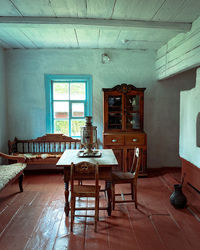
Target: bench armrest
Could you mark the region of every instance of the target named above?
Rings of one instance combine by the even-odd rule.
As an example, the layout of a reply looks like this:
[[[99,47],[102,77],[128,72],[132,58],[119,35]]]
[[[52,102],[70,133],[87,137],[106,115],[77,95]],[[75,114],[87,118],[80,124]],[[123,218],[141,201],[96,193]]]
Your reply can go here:
[[[25,162],[26,158],[22,156],[14,156],[2,153],[1,151],[0,153],[0,157],[11,160],[14,160],[18,162]]]

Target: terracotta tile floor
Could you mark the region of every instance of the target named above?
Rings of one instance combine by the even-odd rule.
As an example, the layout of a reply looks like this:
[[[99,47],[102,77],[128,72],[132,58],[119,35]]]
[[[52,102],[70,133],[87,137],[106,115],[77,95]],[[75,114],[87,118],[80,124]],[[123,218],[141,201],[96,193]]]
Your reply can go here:
[[[17,183],[12,184],[0,193],[0,250],[42,249],[57,249],[94,250],[98,249],[105,250],[132,250],[136,249],[145,250],[159,250],[188,249],[195,250],[200,249],[200,224],[199,220],[200,214],[200,195],[189,187],[183,190],[187,197],[188,201],[188,207],[182,210],[177,210],[169,203],[169,197],[173,190],[173,184],[177,183],[180,179],[180,170],[170,168],[151,171],[148,178],[139,178],[138,183],[138,195],[139,205],[137,211],[132,203],[122,204],[116,204],[116,210],[112,212],[112,216],[108,217],[106,211],[100,211],[100,220],[98,224],[98,233],[94,232],[93,218],[87,218],[75,217],[74,234],[70,233],[70,226],[69,228],[70,217],[66,218],[63,210],[64,206],[64,193],[63,176],[58,174],[26,175],[24,179],[24,193],[18,193],[18,187]],[[78,202],[81,207],[86,205],[91,206],[93,204],[92,200],[81,198]],[[125,185],[117,187],[118,192],[125,192],[128,187]],[[101,193],[101,204],[106,203],[104,193]],[[87,211],[87,213],[92,213],[92,211]]]

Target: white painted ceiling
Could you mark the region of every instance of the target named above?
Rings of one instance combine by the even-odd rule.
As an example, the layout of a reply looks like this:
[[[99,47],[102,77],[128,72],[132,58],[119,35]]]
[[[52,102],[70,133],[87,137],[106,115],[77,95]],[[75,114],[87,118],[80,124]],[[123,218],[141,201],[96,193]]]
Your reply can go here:
[[[200,16],[200,0],[0,0],[0,46],[4,48],[96,48],[136,49],[157,49],[179,33],[190,31],[191,23]]]

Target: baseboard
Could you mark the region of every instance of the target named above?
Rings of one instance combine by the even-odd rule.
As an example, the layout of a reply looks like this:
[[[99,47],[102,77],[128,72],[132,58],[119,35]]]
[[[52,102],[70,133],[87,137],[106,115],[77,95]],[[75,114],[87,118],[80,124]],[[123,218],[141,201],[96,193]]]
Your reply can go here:
[[[182,163],[181,178],[185,179],[184,180],[184,184],[189,184],[193,186],[193,187],[199,191],[200,191],[200,168],[199,168],[193,164],[186,160],[182,158],[181,159]]]

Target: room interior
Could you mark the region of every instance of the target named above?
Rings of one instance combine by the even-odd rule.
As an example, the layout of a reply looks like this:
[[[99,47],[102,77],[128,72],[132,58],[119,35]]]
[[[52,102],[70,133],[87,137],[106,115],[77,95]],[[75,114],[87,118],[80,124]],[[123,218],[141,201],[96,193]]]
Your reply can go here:
[[[138,88],[146,88],[144,95],[144,130],[147,136],[147,168],[149,172],[149,177],[141,179],[141,185],[147,193],[142,193],[139,189],[139,195],[144,196],[140,201],[147,199],[143,206],[152,207],[151,200],[148,196],[148,186],[155,182],[157,186],[152,188],[154,194],[161,183],[165,186],[168,195],[172,192],[173,184],[184,176],[184,184],[190,183],[196,190],[187,185],[183,191],[188,195],[193,197],[195,201],[184,215],[165,204],[177,223],[181,222],[181,216],[185,216],[188,224],[191,219],[188,214],[193,215],[198,223],[194,222],[193,235],[190,239],[190,244],[186,244],[185,249],[197,249],[195,243],[198,233],[194,233],[198,228],[199,219],[200,159],[200,71],[199,67],[200,63],[200,19],[199,14],[200,2],[193,0],[156,0],[142,1],[122,0],[83,0],[79,1],[63,0],[28,1],[22,0],[0,0],[0,19],[0,152],[8,153],[8,140],[12,140],[16,137],[23,139],[35,138],[46,134],[46,118],[45,75],[91,75],[92,79],[93,99],[93,123],[97,128],[98,147],[103,148],[103,88],[110,88],[123,83],[132,84]],[[120,206],[116,216],[120,220],[120,215],[129,210],[129,218],[141,219],[148,228],[148,223],[138,212],[134,215],[135,210]],[[2,204],[16,203],[17,199],[5,201],[7,196],[15,189],[15,184],[3,192]],[[59,197],[63,197],[61,179],[60,175],[55,177],[56,181],[56,192]],[[62,216],[61,233],[57,236],[62,244],[62,233],[69,234],[64,229],[64,220],[60,209],[54,204],[59,213],[54,216]],[[160,203],[158,214],[154,222],[161,226],[158,221],[166,222],[161,215],[166,214]],[[30,193],[31,188],[35,189],[29,175],[25,183]],[[164,173],[157,181],[150,178],[158,170]],[[92,232],[92,230],[77,226],[75,235],[87,231]],[[136,240],[141,249],[156,249],[152,247],[142,246],[143,239],[138,236],[141,242]],[[75,242],[71,248],[75,247],[79,241],[72,236],[71,240]],[[24,196],[22,200],[32,202],[33,198]],[[130,226],[127,230],[130,236],[134,226]],[[2,239],[6,230],[5,224],[1,233]],[[100,247],[101,237],[99,236],[96,248]],[[94,244],[87,239],[88,245],[84,249]],[[27,249],[34,249],[33,245],[26,245]],[[114,229],[110,234],[120,235]],[[44,181],[49,188],[47,175]],[[10,237],[8,233],[5,237],[8,243]],[[166,169],[171,170],[171,174],[165,173]],[[159,202],[155,198],[153,207]],[[46,188],[43,184],[37,190]],[[113,222],[108,218],[110,228]],[[161,194],[157,194],[157,198],[161,200]],[[33,176],[33,183],[36,182],[36,176]],[[186,237],[180,234],[179,240]],[[33,237],[37,238],[36,229]],[[53,183],[53,175],[49,177]],[[150,217],[156,217],[153,212]],[[120,233],[125,237],[125,231]],[[43,195],[46,203],[47,196]],[[125,223],[122,218],[121,225]],[[159,249],[164,249],[162,244]],[[39,176],[38,181],[43,177]]]

